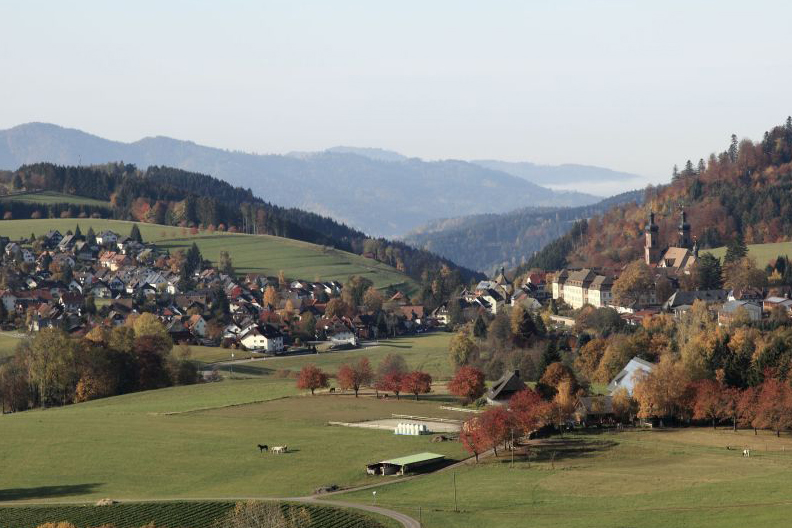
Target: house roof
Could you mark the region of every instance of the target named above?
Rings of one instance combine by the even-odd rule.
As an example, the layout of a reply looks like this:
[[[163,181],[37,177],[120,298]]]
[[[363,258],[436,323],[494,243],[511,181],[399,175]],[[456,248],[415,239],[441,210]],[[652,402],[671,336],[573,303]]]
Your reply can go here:
[[[613,413],[612,396],[596,396],[592,397],[579,397],[579,404],[583,407],[587,414],[609,414]]]
[[[662,256],[661,261],[666,267],[677,268],[686,268],[692,265],[696,259],[692,252],[689,249],[681,247],[669,247]]]
[[[379,463],[383,464],[396,465],[400,466],[443,459],[446,457],[439,454],[427,452],[420,453],[396,458],[382,461]]]
[[[509,398],[513,394],[527,387],[520,377],[519,371],[507,371],[501,378],[494,383],[492,387],[487,393],[487,397],[492,400]]]

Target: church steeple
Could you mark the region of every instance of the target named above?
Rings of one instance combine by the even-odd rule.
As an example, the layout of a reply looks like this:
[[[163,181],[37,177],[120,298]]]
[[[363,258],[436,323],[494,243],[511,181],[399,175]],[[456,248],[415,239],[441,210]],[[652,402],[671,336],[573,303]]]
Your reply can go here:
[[[678,232],[679,238],[679,247],[691,249],[691,227],[687,220],[686,213],[683,209],[681,212],[681,219]]]

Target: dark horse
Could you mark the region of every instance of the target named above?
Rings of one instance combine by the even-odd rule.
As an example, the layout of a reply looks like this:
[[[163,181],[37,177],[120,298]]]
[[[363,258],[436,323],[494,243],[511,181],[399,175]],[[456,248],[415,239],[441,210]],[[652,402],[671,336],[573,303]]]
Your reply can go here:
[[[267,445],[263,445],[259,444],[256,446],[260,449],[260,453],[263,453],[264,451],[268,451],[269,449]]]

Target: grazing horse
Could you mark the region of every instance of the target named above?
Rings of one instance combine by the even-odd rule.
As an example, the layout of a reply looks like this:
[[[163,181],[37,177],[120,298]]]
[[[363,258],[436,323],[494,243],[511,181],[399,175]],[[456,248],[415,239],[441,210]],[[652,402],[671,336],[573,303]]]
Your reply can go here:
[[[750,457],[750,450],[748,449],[744,449],[743,452],[743,457]]]
[[[268,451],[269,449],[267,445],[258,444],[257,446],[260,450],[260,454],[261,452],[263,455],[263,451]]]
[[[274,454],[280,454],[287,453],[288,451],[288,447],[284,445],[285,446],[273,446],[270,451]]]

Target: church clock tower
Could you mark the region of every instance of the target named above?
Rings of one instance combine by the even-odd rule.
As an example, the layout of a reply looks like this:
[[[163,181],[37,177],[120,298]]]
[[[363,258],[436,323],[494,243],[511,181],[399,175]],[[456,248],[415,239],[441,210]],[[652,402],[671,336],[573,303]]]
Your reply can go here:
[[[654,220],[654,212],[650,212],[649,221],[645,228],[645,261],[647,265],[657,264],[659,258],[659,229]]]

